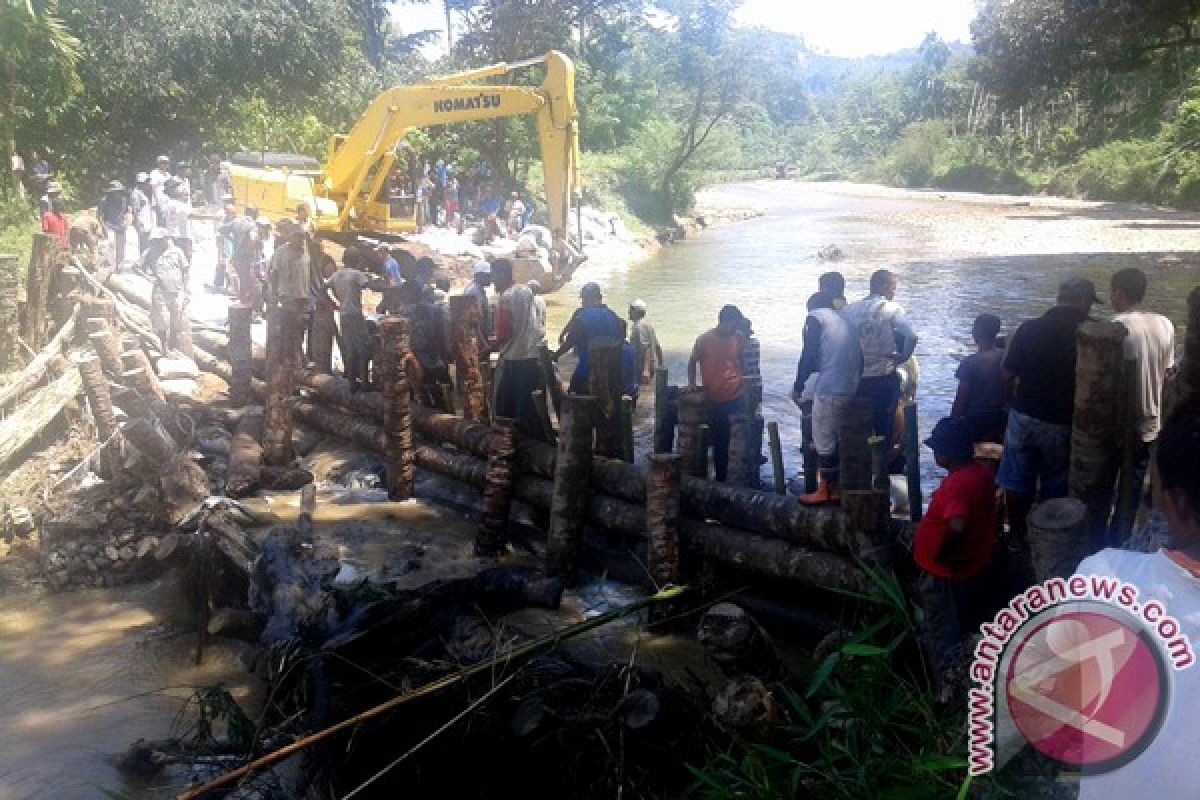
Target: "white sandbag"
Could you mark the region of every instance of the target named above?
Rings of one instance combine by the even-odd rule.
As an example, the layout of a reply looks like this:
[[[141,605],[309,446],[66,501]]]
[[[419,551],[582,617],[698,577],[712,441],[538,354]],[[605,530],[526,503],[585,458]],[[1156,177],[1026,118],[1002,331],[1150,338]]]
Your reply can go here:
[[[159,358],[156,363],[156,371],[160,379],[195,379],[201,373],[193,359],[180,355],[175,357],[167,357]]]

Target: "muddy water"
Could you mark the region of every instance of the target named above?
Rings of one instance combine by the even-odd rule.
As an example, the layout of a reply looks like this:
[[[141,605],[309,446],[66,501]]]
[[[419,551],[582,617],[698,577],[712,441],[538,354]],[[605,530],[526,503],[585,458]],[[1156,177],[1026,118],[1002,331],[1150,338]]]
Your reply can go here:
[[[1040,314],[1052,303],[1057,284],[1071,273],[1091,277],[1104,296],[1111,271],[1128,265],[1144,268],[1152,280],[1147,305],[1168,315],[1179,325],[1184,321],[1186,291],[1200,280],[1194,268],[1200,246],[1200,215],[1036,198],[903,191],[869,186],[765,181],[723,186],[700,195],[701,206],[761,208],[764,217],[714,227],[625,270],[588,262],[577,275],[575,285],[594,279],[604,286],[608,305],[622,314],[634,297],[644,299],[663,346],[672,383],[686,382],[686,363],[693,337],[714,324],[720,306],[732,302],[751,318],[762,345],[766,417],[781,422],[789,473],[798,468],[799,416],[788,398],[801,348],[805,304],[821,272],[838,268],[846,277],[849,300],[864,297],[871,272],[885,265],[900,274],[897,301],[904,306],[921,339],[917,351],[921,369],[919,404],[923,433],[949,411],[956,385],[954,373],[959,361],[971,351],[969,332],[972,319],[984,311],[999,314],[1009,335],[1020,321]],[[567,288],[550,299],[552,334],[557,332],[576,304],[577,293]],[[821,262],[816,253],[831,243],[842,250],[846,258],[836,263]],[[927,479],[932,477],[932,464],[925,463]]]
[[[128,780],[117,771],[112,759],[138,738],[157,739],[171,735],[173,722],[194,688],[222,683],[243,700],[248,693],[237,647],[216,642],[206,650],[203,666],[194,665],[195,637],[181,621],[173,600],[180,592],[175,584],[160,583],[135,588],[89,590],[57,595],[0,597],[0,800],[99,798],[106,790],[132,798],[169,797],[185,776],[169,770],[147,783]]]

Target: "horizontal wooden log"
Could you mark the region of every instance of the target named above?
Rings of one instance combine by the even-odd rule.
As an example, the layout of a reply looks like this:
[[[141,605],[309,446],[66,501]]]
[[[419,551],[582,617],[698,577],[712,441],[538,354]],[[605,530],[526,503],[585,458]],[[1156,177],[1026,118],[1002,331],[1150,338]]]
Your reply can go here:
[[[53,338],[34,358],[26,367],[0,388],[0,411],[6,411],[19,402],[21,398],[45,382],[48,375],[51,362],[62,356],[65,347],[69,345],[75,333],[80,314],[78,305],[75,310]]]
[[[697,520],[681,520],[681,541],[684,547],[703,557],[758,574],[784,578],[812,586],[860,591],[867,588],[866,578],[850,560],[838,554],[797,546],[789,542]],[[296,419],[328,433],[348,439],[365,448],[383,453],[385,445],[382,429],[378,426],[301,401],[293,401]],[[439,447],[416,447],[417,466],[480,490],[486,485],[486,461],[472,455]],[[645,508],[633,503],[602,494],[594,494],[589,504],[588,518],[591,523],[623,535],[644,537],[646,528]],[[550,480],[529,474],[518,475],[514,483],[514,497],[538,510],[549,510],[554,486]]]
[[[6,469],[58,416],[65,406],[82,393],[82,381],[78,370],[71,369],[64,372],[50,384],[36,391],[29,400],[0,422],[0,469]]]

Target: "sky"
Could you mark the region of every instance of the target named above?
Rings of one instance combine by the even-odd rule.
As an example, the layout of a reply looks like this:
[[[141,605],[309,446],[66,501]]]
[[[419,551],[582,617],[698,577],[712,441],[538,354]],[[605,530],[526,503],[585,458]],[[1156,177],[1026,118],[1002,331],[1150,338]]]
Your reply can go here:
[[[747,26],[759,26],[778,31],[802,35],[812,49],[838,56],[852,57],[888,53],[918,45],[927,32],[935,31],[946,41],[970,42],[969,24],[975,14],[975,0],[745,0],[737,16],[738,23]],[[444,18],[440,1],[427,4],[398,6],[394,18],[405,33],[423,29],[443,29]]]

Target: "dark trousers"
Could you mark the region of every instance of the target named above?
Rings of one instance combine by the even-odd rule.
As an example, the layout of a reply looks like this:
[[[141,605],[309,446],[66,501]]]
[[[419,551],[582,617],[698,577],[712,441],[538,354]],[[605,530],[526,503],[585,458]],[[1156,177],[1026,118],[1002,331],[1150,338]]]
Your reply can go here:
[[[987,572],[980,575],[958,580],[937,577],[922,571],[918,580],[918,594],[925,617],[923,636],[927,650],[940,671],[953,666],[962,655],[960,646],[985,619],[991,590],[991,583]]]
[[[745,412],[745,402],[742,395],[726,402],[712,405],[709,412],[709,433],[713,454],[715,476],[716,480],[722,482],[726,480],[729,456],[730,434],[731,427],[730,416]]]
[[[514,419],[520,435],[540,440],[545,437],[532,397],[532,391],[544,388],[543,372],[540,359],[504,360],[500,361],[495,378],[494,411],[496,416]]]
[[[896,411],[900,395],[900,379],[898,374],[894,372],[889,375],[881,376],[863,377],[860,381],[857,393],[858,397],[867,400],[871,404],[873,427],[875,434],[883,438],[886,448],[890,448],[892,439]]]

